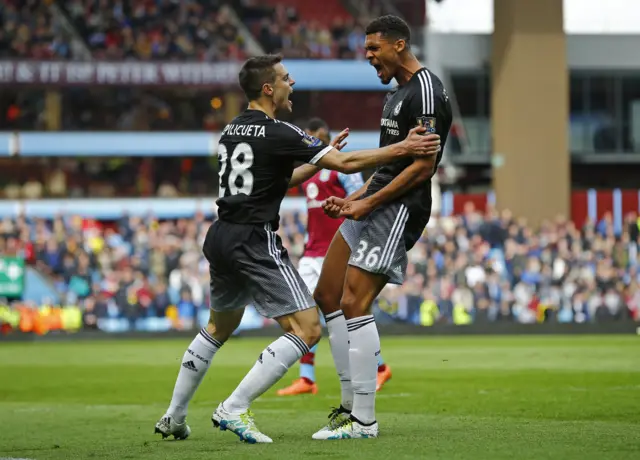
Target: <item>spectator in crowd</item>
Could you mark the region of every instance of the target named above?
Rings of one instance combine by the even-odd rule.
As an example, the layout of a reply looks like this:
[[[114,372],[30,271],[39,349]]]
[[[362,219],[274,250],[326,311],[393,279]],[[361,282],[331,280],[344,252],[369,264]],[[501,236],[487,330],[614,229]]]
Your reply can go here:
[[[64,9],[97,59],[120,60],[124,59],[209,61],[216,60],[241,60],[245,58],[244,43],[237,29],[222,7],[226,3],[218,0],[199,1],[195,0],[168,0],[158,1],[136,0],[127,1],[117,0],[67,0],[62,2]]]
[[[380,322],[401,321],[424,325],[505,322],[532,323],[550,321],[566,323],[617,321],[632,318],[640,321],[640,258],[637,216],[628,215],[625,227],[616,234],[607,216],[600,223],[588,222],[580,229],[564,219],[544,223],[536,232],[522,220],[517,220],[508,212],[498,213],[490,208],[482,215],[469,203],[461,216],[437,218],[410,253],[406,283],[402,286],[387,286],[381,295],[376,313]],[[210,222],[200,214],[193,218],[162,221],[153,218],[123,217],[119,222],[96,222],[71,216],[60,216],[51,221],[39,219],[4,219],[0,224],[0,255],[20,255],[54,281],[62,305],[78,305],[83,308],[86,327],[96,327],[101,318],[125,318],[133,328],[140,318],[171,317],[175,328],[197,327],[198,313],[208,309],[208,267],[200,248]],[[302,255],[306,214],[297,212],[283,212],[280,233],[294,263]]]
[[[234,9],[243,23],[247,25],[266,53],[281,52],[288,58],[337,59],[363,59],[364,25],[368,18],[338,17],[329,23],[303,20],[293,6],[281,4],[271,7],[256,0],[64,0],[57,3],[62,9],[52,10],[53,0],[7,0],[0,5],[0,18],[4,26],[0,33],[0,54],[4,57],[46,59],[69,59],[82,57],[75,47],[87,48],[96,60],[168,60],[213,61],[244,60],[247,56],[245,41],[236,24],[228,12]],[[60,24],[61,14],[67,18],[76,32],[64,31]]]
[[[364,59],[364,52],[363,48],[365,36],[362,23],[352,18],[346,19],[338,17],[331,23],[322,23],[318,21],[306,21],[301,18],[294,6],[278,4],[273,8],[264,7],[254,0],[245,0],[240,2],[238,8],[242,17],[264,50],[269,53],[282,53],[286,58],[293,59]]]
[[[209,197],[212,192],[211,177],[216,175],[216,158],[209,157],[103,158],[80,159],[71,157],[58,160],[51,158],[36,158],[30,157],[0,162],[0,198],[13,199],[35,199],[55,197],[60,198],[79,198],[83,197],[100,198],[119,196],[147,196],[170,197],[204,195]]]
[[[58,23],[53,17],[49,8],[52,2],[51,0],[4,0],[0,5],[0,22],[2,26],[0,30],[0,57],[9,58],[58,59],[67,59],[72,57],[72,49],[70,37],[64,32]]]

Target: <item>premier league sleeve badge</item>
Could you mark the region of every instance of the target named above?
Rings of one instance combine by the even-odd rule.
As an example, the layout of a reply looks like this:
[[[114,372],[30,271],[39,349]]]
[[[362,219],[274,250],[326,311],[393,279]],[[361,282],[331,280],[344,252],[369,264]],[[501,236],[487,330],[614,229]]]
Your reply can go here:
[[[436,121],[435,117],[427,117],[421,116],[423,117],[417,117],[417,126],[423,126],[427,128],[426,134],[435,134],[436,132]]]

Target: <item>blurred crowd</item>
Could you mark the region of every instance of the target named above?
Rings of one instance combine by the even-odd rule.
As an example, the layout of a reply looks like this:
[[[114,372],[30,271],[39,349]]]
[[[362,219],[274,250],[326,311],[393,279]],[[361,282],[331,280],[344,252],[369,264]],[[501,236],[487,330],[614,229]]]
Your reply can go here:
[[[170,198],[185,196],[210,196],[214,194],[214,182],[210,179],[216,176],[217,157],[164,157],[100,158],[94,157],[82,159],[73,157],[63,158],[38,158],[0,159],[0,199],[16,200],[20,199],[71,198],[153,197]]]
[[[245,58],[244,43],[236,27],[223,7],[226,3],[220,0],[129,0],[62,0],[61,4],[76,28],[90,48],[95,58],[103,60],[141,59],[146,60],[240,60]]]
[[[244,0],[239,8],[245,22],[264,50],[269,53],[281,53],[286,57],[292,59],[364,59],[363,49],[365,36],[362,21],[352,17],[344,18],[339,16],[326,23],[319,20],[306,21],[301,19],[295,7],[282,4],[277,4],[274,9],[261,6],[258,0]]]
[[[6,0],[0,3],[0,19],[4,27],[0,32],[0,56],[14,58],[57,59],[80,59],[88,56],[74,50],[79,46],[88,50],[93,58],[103,60],[188,60],[193,61],[244,60],[248,55],[246,39],[238,28],[238,21],[246,25],[256,41],[268,52],[281,52],[288,58],[332,59],[337,58],[352,59],[362,57],[364,37],[363,22],[352,18],[337,17],[333,19],[303,20],[293,6],[278,2],[275,7],[260,0]]]
[[[5,219],[0,223],[0,255],[20,256],[51,280],[58,302],[51,298],[45,300],[53,304],[83,306],[88,326],[95,325],[98,318],[126,318],[133,322],[138,318],[161,317],[171,314],[180,318],[183,327],[190,328],[200,307],[206,309],[208,304],[208,266],[202,257],[201,246],[208,224],[200,214],[195,219],[160,222],[132,217],[108,224],[71,217],[58,217],[52,221],[19,219],[15,220]]]
[[[0,57],[7,58],[64,59],[71,58],[73,53],[71,36],[65,32],[59,21],[54,18],[50,9],[51,0],[3,0],[0,4],[0,22],[2,26],[0,30]]]
[[[242,61],[252,53],[267,52],[280,52],[290,59],[363,59],[364,20],[345,15],[329,15],[316,19],[304,19],[293,6],[260,0],[6,0],[0,3],[0,59],[111,60]],[[30,88],[0,93],[0,130],[122,130],[129,131],[219,130],[225,112],[221,102],[211,103],[213,99],[219,100],[223,94],[192,88],[79,87],[67,87],[60,91],[60,111],[55,129],[49,126],[52,117],[44,89]]]
[[[0,5],[0,18],[4,27],[0,32],[0,52],[3,57],[46,59],[52,58],[63,59],[81,58],[79,54],[73,52],[74,29],[94,58],[104,60],[140,59],[145,60],[241,60],[245,58],[244,41],[223,6],[227,3],[219,0],[130,0],[64,0],[56,2],[52,0],[5,0]],[[70,27],[65,29],[62,24],[65,20]],[[54,4],[60,8],[55,11],[51,8]]]
[[[632,319],[640,320],[640,256],[638,250],[640,240],[637,216],[629,216],[623,231],[616,235],[609,215],[580,229],[562,219],[545,223],[538,232],[506,212],[499,214],[491,209],[482,215],[469,205],[462,215],[449,218],[434,218],[420,241],[409,254],[410,263],[405,284],[401,286],[388,285],[379,298],[374,312],[381,323],[399,321],[428,326],[438,323],[457,324],[502,321],[524,323],[547,322],[588,322]],[[196,218],[171,221],[126,217],[117,222],[104,223],[69,217],[59,217],[52,221],[17,219],[5,219],[0,224],[0,255],[21,256],[52,280],[61,305],[79,305],[83,309],[86,327],[95,327],[99,318],[125,318],[133,324],[137,319],[171,316],[179,328],[190,328],[207,309],[209,292],[208,265],[200,250],[211,219],[199,214]],[[279,232],[295,264],[303,254],[306,213],[284,213]]]
[[[382,292],[377,312],[380,321],[404,321],[428,326],[436,323],[461,324],[495,321],[509,321],[528,323],[551,321],[564,322],[583,322],[630,319],[640,320],[640,221],[635,214],[627,216],[624,230],[616,234],[610,213],[597,223],[587,223],[581,228],[562,218],[544,223],[537,232],[522,219],[515,219],[508,210],[500,214],[491,208],[484,213],[477,212],[472,203],[468,203],[462,215],[432,219],[422,238],[410,252],[406,283],[402,286],[388,285]],[[283,219],[284,234],[293,254],[300,254],[304,245],[304,217],[288,216]]]

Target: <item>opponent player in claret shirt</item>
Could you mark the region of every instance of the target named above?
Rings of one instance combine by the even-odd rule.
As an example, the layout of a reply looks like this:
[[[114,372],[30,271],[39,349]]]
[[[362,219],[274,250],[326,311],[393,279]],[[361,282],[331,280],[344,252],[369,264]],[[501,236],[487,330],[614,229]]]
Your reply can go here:
[[[240,323],[246,305],[253,304],[259,313],[278,322],[286,333],[265,348],[252,368],[228,398],[217,406],[212,416],[214,426],[234,433],[243,441],[251,443],[271,443],[271,439],[258,430],[249,409],[251,403],[271,387],[320,339],[321,327],[317,307],[299,274],[292,264],[276,232],[279,224],[279,207],[291,183],[301,183],[322,168],[352,173],[405,157],[438,155],[440,143],[439,136],[424,136],[425,129],[416,129],[397,144],[380,149],[343,153],[306,134],[302,129],[274,118],[276,111],[292,111],[290,99],[295,82],[277,56],[260,56],[247,60],[240,71],[239,82],[249,101],[249,107],[224,128],[218,145],[219,179],[218,220],[210,226],[203,244],[203,252],[210,264],[211,310],[209,323],[193,340],[184,354],[169,408],[154,428],[164,437],[185,438],[192,432],[186,423],[187,407],[216,354]],[[294,164],[301,161],[309,164],[294,169]]]
[[[322,205],[327,198],[334,196],[343,198],[359,190],[364,183],[361,173],[345,174],[340,172],[322,169],[300,186],[306,197],[307,211],[307,240],[303,256],[298,265],[298,271],[310,291],[314,290],[319,278],[324,258],[329,246],[343,219],[334,219],[326,215],[323,210]],[[278,395],[285,396],[311,393],[315,395],[318,391],[315,375],[315,356],[318,346],[316,345],[300,359],[300,377],[289,386],[278,391]],[[305,131],[310,135],[321,140],[326,143],[330,142],[329,126],[322,120],[317,117],[308,121]],[[385,382],[391,378],[391,369],[384,363],[381,353],[378,360],[377,389],[381,389]],[[331,317],[327,317],[325,321],[331,321]]]
[[[337,197],[326,200],[324,208],[328,215],[347,218],[336,234],[326,255],[314,297],[326,318],[341,310],[347,321],[348,337],[335,343],[349,343],[344,349],[331,349],[339,375],[348,377],[342,389],[342,404],[337,413],[332,411],[329,424],[314,434],[312,438],[321,440],[377,437],[379,433],[375,412],[376,380],[376,362],[380,349],[380,340],[371,309],[372,303],[387,283],[402,284],[406,275],[407,253],[419,239],[430,218],[432,201],[431,180],[441,159],[441,152],[436,156],[428,158],[404,159],[379,167],[362,189],[345,199]],[[380,129],[380,146],[392,145],[402,139],[413,126],[421,125],[440,135],[443,150],[452,122],[452,110],[448,95],[440,79],[420,63],[410,50],[410,29],[404,20],[394,16],[383,16],[371,21],[366,30],[365,57],[375,69],[380,80],[387,85],[394,78],[399,85],[385,96]],[[353,389],[353,401],[345,400],[345,385]]]

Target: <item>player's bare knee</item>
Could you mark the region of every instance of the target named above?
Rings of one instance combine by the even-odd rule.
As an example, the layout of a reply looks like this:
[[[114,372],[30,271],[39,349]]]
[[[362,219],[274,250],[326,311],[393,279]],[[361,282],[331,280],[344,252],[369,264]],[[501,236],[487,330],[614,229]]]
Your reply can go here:
[[[317,286],[313,294],[314,300],[324,315],[329,314],[334,312],[340,309],[340,298],[338,297],[332,292],[330,290],[324,289],[319,286]]]
[[[245,309],[227,312],[216,312],[212,309],[211,309],[208,323],[206,327],[207,332],[214,338],[222,343],[226,342],[237,328],[241,321]]]
[[[370,307],[371,303],[368,295],[362,295],[365,293],[359,291],[353,286],[349,286],[348,280],[340,302],[340,306],[346,319],[351,319],[370,314]]]
[[[321,337],[322,331],[321,325],[319,321],[316,323],[310,324],[306,324],[301,328],[301,332],[298,336],[304,341],[307,346],[311,348],[319,342]]]
[[[211,336],[222,343],[226,342],[231,336],[233,334],[234,330],[235,329],[222,330],[224,329],[216,329],[214,334]]]
[[[207,332],[212,336],[217,332],[215,325],[211,319],[210,319],[206,327]]]
[[[209,319],[207,324],[206,327],[207,332],[213,337],[217,334],[217,330],[214,319],[214,313],[212,309],[211,308]]]
[[[230,328],[222,328],[218,327],[210,320],[206,327],[208,333],[215,339],[222,343],[226,342],[231,336],[233,332],[232,328],[231,330],[225,330]]]
[[[307,346],[311,347],[318,343],[321,337],[322,329],[318,313],[316,309],[309,309],[279,318],[277,320],[285,332],[294,334],[304,341]]]
[[[345,290],[345,291],[340,302],[340,307],[344,314],[346,319],[349,319],[357,317],[362,316],[363,312],[360,312],[359,304],[358,300],[356,296],[353,292],[349,290]]]
[[[317,315],[315,320],[308,320],[301,322],[296,323],[293,331],[290,331],[303,340],[308,347],[312,347],[320,341],[322,330],[321,324]]]

